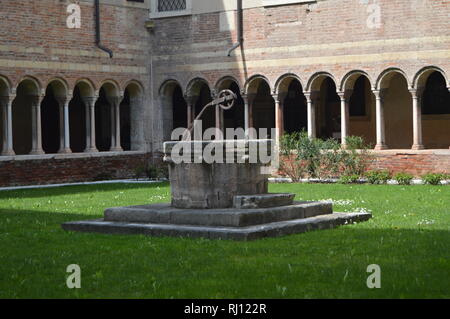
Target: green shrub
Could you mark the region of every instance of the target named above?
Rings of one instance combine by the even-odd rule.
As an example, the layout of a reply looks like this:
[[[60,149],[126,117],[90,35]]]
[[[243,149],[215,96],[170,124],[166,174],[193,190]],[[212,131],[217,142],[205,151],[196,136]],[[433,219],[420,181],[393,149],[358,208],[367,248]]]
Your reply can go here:
[[[362,150],[371,148],[371,146],[367,145],[362,137],[358,136],[347,136],[346,139],[346,145],[347,149],[354,150]]]
[[[142,177],[146,176],[146,170],[145,165],[141,165],[137,167],[134,170],[134,175],[136,179],[137,180]]]
[[[402,173],[397,173],[394,177],[394,178],[398,183],[400,185],[410,185],[412,181],[413,177],[413,176],[407,173],[406,173],[400,172]]]
[[[149,179],[153,179],[168,178],[168,169],[167,165],[163,164],[156,165],[154,164],[150,164],[148,166],[147,165],[146,174]]]
[[[384,170],[375,171],[377,170],[373,171],[369,171],[365,173],[365,176],[370,184],[386,184],[392,177],[391,172]]]
[[[335,178],[341,176],[348,176],[355,175],[362,176],[368,165],[371,155],[369,154],[362,138],[358,137],[350,137],[351,148],[342,149],[340,142],[334,139],[323,140],[316,138],[309,138],[306,131],[289,134],[284,134],[280,140],[280,155],[285,157],[280,161],[280,172],[292,178],[292,180],[297,181],[306,175],[311,178]]]
[[[426,174],[422,176],[422,179],[425,184],[434,185],[440,185],[441,181],[445,179],[445,175],[443,174],[435,174],[429,173],[431,174]]]
[[[344,175],[343,177],[342,175],[338,181],[338,183],[343,184],[352,184],[357,183],[359,179],[359,175]]]

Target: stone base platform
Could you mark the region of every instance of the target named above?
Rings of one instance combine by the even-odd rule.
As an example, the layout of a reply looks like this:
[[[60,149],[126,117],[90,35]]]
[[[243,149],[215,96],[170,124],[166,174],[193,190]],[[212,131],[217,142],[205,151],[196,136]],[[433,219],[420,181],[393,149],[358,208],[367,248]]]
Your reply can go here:
[[[237,240],[253,240],[268,237],[275,237],[305,232],[313,230],[333,228],[337,226],[355,222],[366,221],[373,216],[368,213],[332,213],[332,203],[324,202],[295,202],[291,205],[267,208],[243,209],[232,208],[226,209],[179,209],[171,207],[170,204],[160,204],[113,208],[106,210],[104,219],[64,223],[62,226],[64,230],[113,234],[142,234],[152,236],[161,236]]]

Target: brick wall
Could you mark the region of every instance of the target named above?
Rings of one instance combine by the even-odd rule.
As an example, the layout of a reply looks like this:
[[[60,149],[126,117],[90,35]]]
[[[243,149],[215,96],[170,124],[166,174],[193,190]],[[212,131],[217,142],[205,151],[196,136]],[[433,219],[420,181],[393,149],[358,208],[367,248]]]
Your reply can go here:
[[[244,57],[238,48],[233,57],[227,57],[226,52],[236,40],[236,31],[220,31],[220,13],[207,13],[199,15],[156,20],[155,30],[151,38],[154,55],[155,92],[167,78],[177,79],[184,88],[192,78],[199,77],[206,78],[212,87],[222,77],[228,75],[236,77],[242,86],[252,75],[261,74],[268,77],[272,90],[278,78],[287,73],[293,73],[299,76],[304,87],[313,74],[319,72],[330,72],[339,84],[347,73],[354,70],[362,70],[368,73],[373,83],[386,68],[397,67],[404,71],[410,84],[420,68],[433,65],[441,68],[450,75],[450,66],[448,56],[449,39],[446,31],[449,27],[450,0],[423,0],[419,1],[401,0],[376,0],[381,8],[381,27],[377,29],[368,28],[366,22],[369,16],[367,10],[368,6],[359,0],[329,0],[319,2],[314,7],[303,4],[253,8],[244,10]],[[368,1],[369,5],[375,1]]]
[[[378,152],[376,159],[369,169],[379,169],[388,170],[393,173],[406,172],[418,177],[428,173],[441,173],[450,174],[450,151],[425,151],[419,152],[397,151],[385,151],[381,152]]]
[[[69,29],[65,23],[69,15],[66,10],[71,1],[43,0],[24,1],[2,0],[0,14],[0,74],[10,80],[12,88],[16,88],[23,76],[31,76],[37,79],[44,90],[50,80],[58,77],[64,79],[72,91],[78,79],[89,79],[97,91],[104,80],[115,80],[123,91],[126,84],[131,80],[139,81],[144,87],[148,86],[146,61],[149,53],[149,35],[145,27],[145,22],[148,17],[148,10],[131,6],[115,5],[110,1],[101,1],[101,32],[102,44],[114,51],[114,56],[111,60],[107,54],[95,46],[95,36],[94,1],[80,1],[81,13],[81,29]]]
[[[48,155],[37,158],[0,160],[0,187],[26,185],[40,185],[60,183],[85,182],[98,180],[121,179],[133,178],[135,169],[140,166],[151,161],[151,154],[141,153],[131,153],[119,155],[104,155],[79,156],[75,155],[62,157],[57,155],[53,156]]]

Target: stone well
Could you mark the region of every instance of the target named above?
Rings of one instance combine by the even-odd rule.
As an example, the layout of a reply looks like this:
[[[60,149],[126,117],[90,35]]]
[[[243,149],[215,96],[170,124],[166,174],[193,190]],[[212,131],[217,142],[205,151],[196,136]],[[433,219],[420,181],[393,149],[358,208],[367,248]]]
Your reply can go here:
[[[110,208],[105,210],[104,219],[66,223],[61,226],[67,230],[76,231],[125,234],[142,234],[153,236],[199,237],[213,239],[251,240],[266,237],[273,237],[294,234],[313,230],[330,228],[371,218],[371,213],[333,213],[331,202],[316,202],[294,201],[295,195],[287,193],[277,194],[268,194],[268,163],[261,154],[269,155],[273,145],[271,140],[242,140],[238,141],[168,142],[164,144],[165,160],[169,165],[172,201],[169,203]],[[215,161],[209,154],[225,159],[223,163]]]

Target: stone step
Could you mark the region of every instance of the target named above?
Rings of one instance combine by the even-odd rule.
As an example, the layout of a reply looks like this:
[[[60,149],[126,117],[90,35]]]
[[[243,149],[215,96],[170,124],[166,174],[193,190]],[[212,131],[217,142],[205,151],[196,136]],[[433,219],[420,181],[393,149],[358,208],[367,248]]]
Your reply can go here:
[[[250,209],[238,209],[234,208],[226,209],[180,209],[171,207],[170,204],[159,204],[112,208],[106,209],[104,215],[104,220],[110,222],[141,223],[171,224],[180,225],[236,227],[243,227],[296,219],[306,218],[321,215],[332,214],[332,202],[294,202],[292,205],[277,207]]]
[[[276,207],[283,206],[292,205],[294,200],[295,194],[287,193],[281,193],[277,194],[269,194],[247,195],[240,195],[234,196],[233,201],[233,205],[235,208],[242,209],[265,208]]]
[[[369,213],[334,213],[331,214],[271,223],[247,227],[223,227],[197,226],[166,224],[153,224],[110,222],[103,220],[96,220],[64,223],[61,227],[65,230],[70,231],[92,232],[110,234],[141,234],[150,236],[167,237],[178,237],[199,238],[233,240],[254,240],[267,237],[277,237],[281,236],[301,233],[314,230],[325,229],[330,229],[338,226],[357,222],[366,221],[373,216]]]

